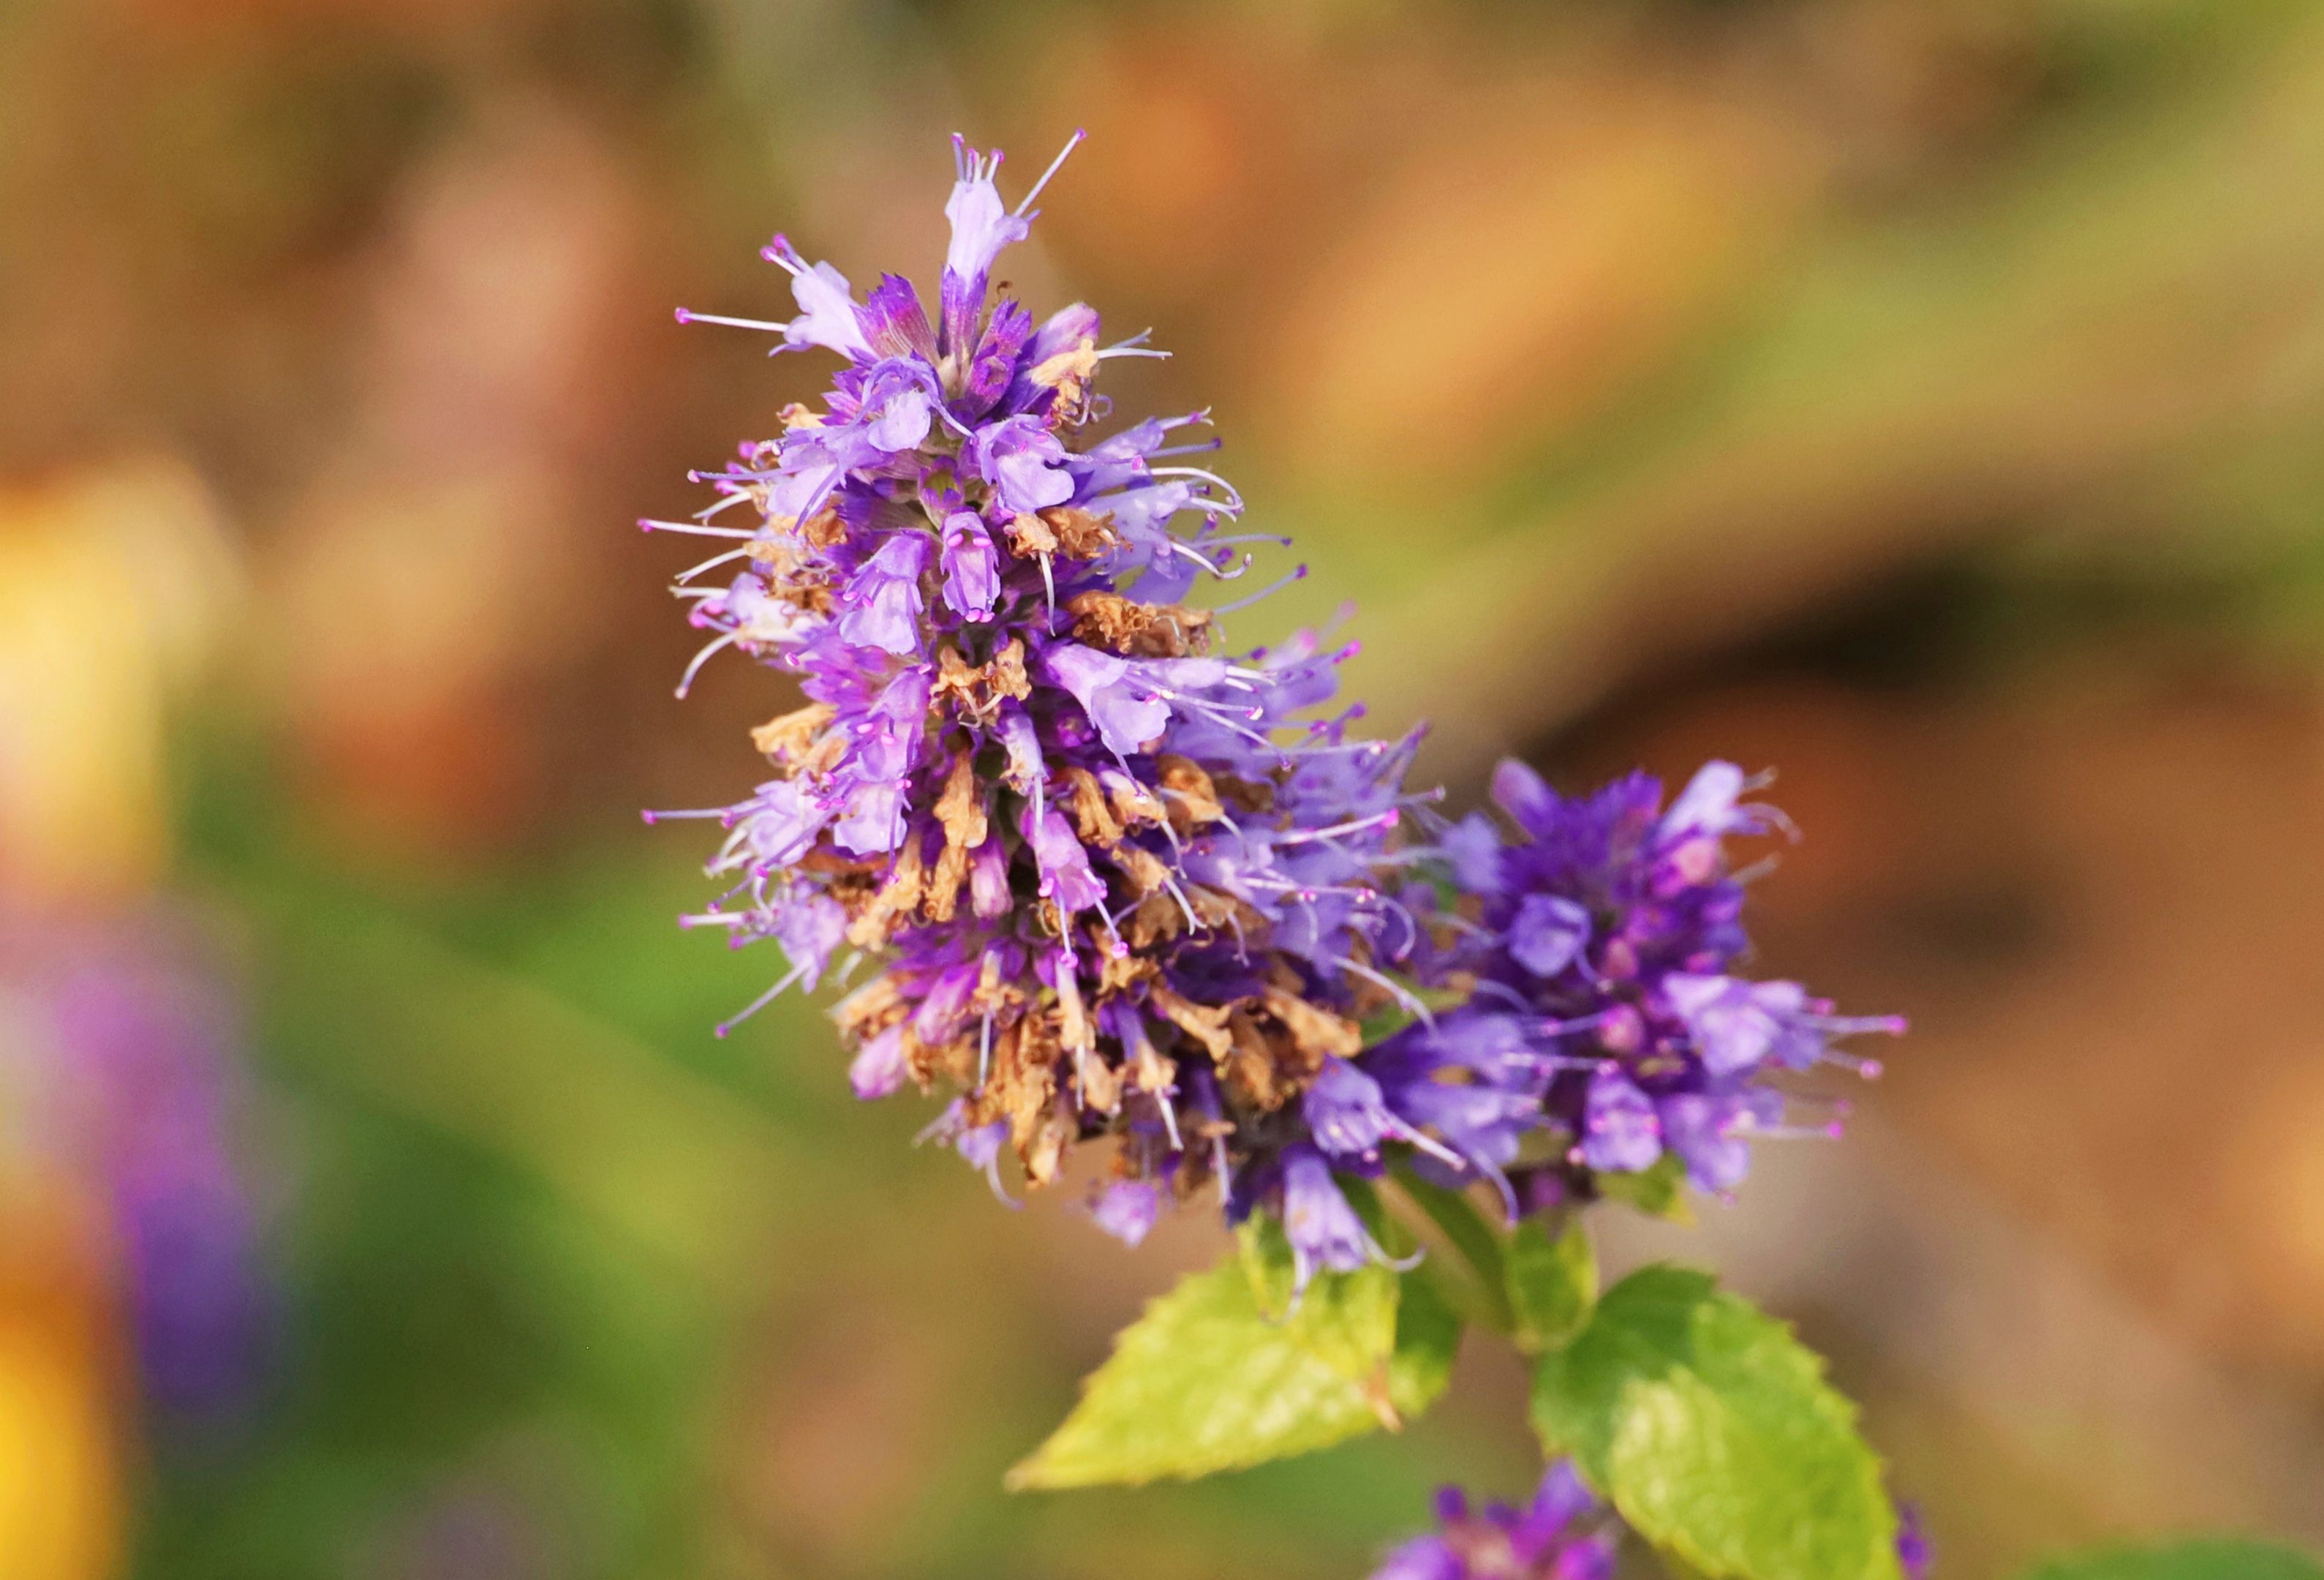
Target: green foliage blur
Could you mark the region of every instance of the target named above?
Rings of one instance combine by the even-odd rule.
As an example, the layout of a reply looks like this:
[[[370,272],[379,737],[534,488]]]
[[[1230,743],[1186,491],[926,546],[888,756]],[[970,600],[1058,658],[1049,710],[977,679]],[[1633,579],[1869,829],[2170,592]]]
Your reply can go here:
[[[1825,1352],[1957,1580],[2006,1575],[2071,1543],[2206,1527],[2324,1542],[2324,1088],[2311,964],[2324,943],[2324,25],[2287,0],[1235,0],[1090,7],[1046,0],[20,0],[0,6],[0,1572],[12,1580],[669,1580],[1359,1576],[1446,1479],[1515,1497],[1538,1473],[1516,1361],[1465,1354],[1443,1403],[1408,1429],[1192,1486],[1005,1494],[1001,1478],[1063,1419],[1118,1327],[1230,1241],[1197,1213],[1131,1254],[1088,1229],[1077,1180],[1010,1212],[954,1157],[912,1145],[932,1102],[855,1104],[816,1008],[788,999],[715,1039],[770,968],[673,924],[705,899],[698,826],[641,827],[635,809],[724,804],[753,782],[745,729],[791,705],[784,681],[734,661],[672,701],[692,641],[661,588],[693,557],[629,525],[699,504],[684,475],[766,433],[819,371],[670,312],[780,313],[781,282],[756,251],[779,227],[862,284],[885,267],[932,273],[954,130],[1010,151],[1004,189],[1089,126],[1009,273],[1036,309],[1083,296],[1176,354],[1107,377],[1123,415],[1212,406],[1259,528],[1295,533],[1314,574],[1260,613],[1280,624],[1358,604],[1349,686],[1383,732],[1434,721],[1424,772],[1470,800],[1497,754],[1523,753],[1570,785],[1631,764],[1772,763],[1806,838],[1755,899],[1770,966],[1917,1023],[1845,1142],[1771,1157],[1736,1206],[1605,1233],[1610,1278],[1658,1255],[1711,1263]],[[193,1419],[160,1408],[140,1367],[135,1259],[97,1177],[27,1087],[32,965],[156,918],[239,1008],[230,1135],[273,1314],[266,1369],[232,1409]]]

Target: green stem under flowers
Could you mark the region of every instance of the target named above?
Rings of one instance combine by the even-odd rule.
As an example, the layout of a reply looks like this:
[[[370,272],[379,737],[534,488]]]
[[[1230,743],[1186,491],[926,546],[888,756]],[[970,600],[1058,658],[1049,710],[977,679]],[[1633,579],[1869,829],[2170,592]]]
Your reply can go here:
[[[1398,1166],[1390,1176],[1404,1196],[1420,1210],[1437,1232],[1430,1240],[1454,1251],[1471,1278],[1446,1277],[1447,1294],[1467,1307],[1471,1319],[1507,1337],[1514,1333],[1515,1319],[1508,1296],[1501,1233],[1487,1221],[1465,1193],[1445,1189],[1421,1178],[1408,1166]]]

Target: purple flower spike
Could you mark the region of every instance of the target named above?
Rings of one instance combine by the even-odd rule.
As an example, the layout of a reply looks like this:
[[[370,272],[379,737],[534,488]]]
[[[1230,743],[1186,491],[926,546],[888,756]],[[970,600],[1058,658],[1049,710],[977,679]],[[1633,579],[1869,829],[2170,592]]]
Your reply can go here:
[[[1655,780],[1635,773],[1580,799],[1563,797],[1526,765],[1508,762],[1493,775],[1492,798],[1511,826],[1506,834],[1475,817],[1446,828],[1436,842],[1440,870],[1474,917],[1422,964],[1434,981],[1469,974],[1470,998],[1425,1035],[1404,1032],[1362,1061],[1395,1073],[1388,1093],[1466,1158],[1512,1168],[1526,1131],[1549,1132],[1556,1161],[1519,1171],[1515,1195],[1525,1200],[1590,1200],[1596,1173],[1636,1173],[1674,1157],[1696,1188],[1725,1197],[1746,1175],[1754,1138],[1833,1133],[1830,1112],[1808,1126],[1785,1123],[1786,1099],[1767,1078],[1832,1064],[1868,1076],[1878,1067],[1836,1051],[1833,1043],[1854,1033],[1902,1031],[1897,1019],[1840,1017],[1794,982],[1755,982],[1729,974],[1748,948],[1739,920],[1744,892],[1729,873],[1723,839],[1790,827],[1774,808],[1740,801],[1754,783],[1729,763],[1709,764],[1666,811]],[[1443,1092],[1434,1076],[1459,1048],[1500,1047],[1490,1073]],[[1480,1124],[1488,1098],[1501,1104],[1502,1121]]]
[[[1494,1501],[1480,1514],[1456,1489],[1445,1489],[1437,1499],[1438,1532],[1414,1539],[1393,1549],[1370,1580],[1613,1580],[1622,1527],[1585,1486],[1568,1461],[1552,1464],[1535,1499],[1523,1512]]]
[[[1113,357],[1156,355],[1134,341],[1101,347],[1098,313],[1076,303],[1043,319],[988,290],[1000,251],[1025,236],[1047,173],[1010,210],[994,181],[1001,161],[958,145],[936,322],[901,274],[885,273],[860,305],[844,277],[778,237],[766,254],[789,273],[799,316],[770,329],[843,359],[819,404],[785,407],[781,430],[705,478],[717,496],[678,531],[731,541],[675,587],[706,641],[685,674],[729,651],[777,671],[795,703],[752,734],[768,766],[746,799],[684,815],[716,819],[718,899],[684,924],[780,945],[788,967],[735,1021],[788,987],[853,976],[856,989],[833,1010],[860,1094],[941,1089],[955,1095],[936,1131],[997,1184],[1004,1150],[1033,1187],[1056,1180],[1077,1145],[1115,1143],[1099,1223],[1135,1240],[1161,1204],[1218,1185],[1230,1215],[1281,1214],[1305,1278],[1378,1257],[1341,1184],[1406,1162],[1447,1187],[1490,1184],[1508,1210],[1592,1200],[1596,1176],[1679,1160],[1698,1187],[1724,1193],[1742,1178],[1754,1140],[1829,1128],[1791,1125],[1768,1077],[1850,1061],[1834,1043],[1900,1022],[1842,1018],[1795,984],[1741,979],[1741,899],[1721,842],[1786,826],[1732,764],[1711,764],[1665,812],[1660,785],[1640,774],[1570,800],[1522,764],[1504,764],[1492,781],[1499,813],[1448,824],[1404,782],[1419,739],[1368,740],[1335,689],[1354,643],[1310,630],[1252,651],[1224,649],[1222,622],[1266,595],[1210,594],[1271,540],[1240,527],[1242,497],[1190,456],[1200,411],[1092,427],[1110,408],[1094,385]],[[1364,1028],[1387,1017],[1401,1025],[1367,1047]]]

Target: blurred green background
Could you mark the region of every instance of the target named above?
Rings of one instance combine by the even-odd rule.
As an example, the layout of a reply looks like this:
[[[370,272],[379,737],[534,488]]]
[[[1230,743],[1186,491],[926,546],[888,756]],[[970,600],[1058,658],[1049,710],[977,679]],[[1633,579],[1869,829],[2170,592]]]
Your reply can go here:
[[[754,777],[742,730],[787,706],[779,680],[737,662],[669,699],[691,642],[661,587],[691,556],[629,525],[696,505],[683,474],[764,434],[821,372],[669,312],[781,313],[787,293],[755,250],[778,227],[856,278],[937,263],[953,129],[1035,172],[1076,125],[1091,130],[1007,271],[1038,311],[1078,295],[1177,354],[1109,374],[1124,413],[1212,405],[1256,523],[1297,534],[1315,574],[1280,601],[1286,621],[1360,604],[1350,684],[1383,730],[1434,721],[1424,772],[1470,799],[1497,753],[1522,752],[1570,786],[1638,762],[1677,775],[1712,753],[1766,766],[1808,836],[1757,896],[1769,969],[1916,1022],[1843,1145],[1769,1148],[1740,1205],[1687,1232],[1609,1224],[1609,1254],[1711,1260],[1829,1350],[1960,1580],[2093,1536],[2206,1524],[2324,1541],[2324,12],[2284,0],[1247,0],[1188,5],[661,0],[0,0],[0,1571],[11,1580],[1357,1575],[1446,1476],[1514,1495],[1536,1470],[1503,1362],[1469,1355],[1448,1403],[1407,1434],[1194,1488],[1012,1499],[998,1486],[1141,1301],[1220,1243],[1193,1215],[1132,1254],[1089,1231],[1071,1187],[1010,1215],[956,1160],[910,1147],[927,1104],[853,1104],[830,1032],[798,1005],[711,1039],[770,970],[671,925],[703,893],[687,831],[642,829],[635,808],[726,803]]]

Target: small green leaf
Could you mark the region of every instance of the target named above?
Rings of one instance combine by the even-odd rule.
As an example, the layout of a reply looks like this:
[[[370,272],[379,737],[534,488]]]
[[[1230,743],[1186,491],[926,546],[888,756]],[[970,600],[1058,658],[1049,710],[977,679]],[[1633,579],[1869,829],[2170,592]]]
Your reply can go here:
[[[1512,1336],[1520,1350],[1529,1354],[1570,1341],[1588,1322],[1598,1291],[1598,1267],[1591,1243],[1579,1221],[1571,1222],[1555,1240],[1538,1219],[1528,1219],[1511,1236],[1505,1256],[1508,1293],[1514,1321]]]
[[[2324,1565],[2290,1549],[2238,1540],[2213,1538],[2149,1548],[2120,1548],[2052,1560],[2031,1572],[2024,1580],[2324,1580]]]
[[[1692,1205],[1686,1193],[1683,1165],[1674,1153],[1665,1152],[1648,1169],[1637,1172],[1599,1174],[1594,1181],[1604,1197],[1622,1202],[1648,1214],[1690,1228],[1696,1221]]]
[[[1634,1528],[1716,1580],[1898,1580],[1895,1514],[1883,1486],[1879,1463],[1856,1433],[1854,1407],[1824,1381],[1822,1363],[1779,1324],[1695,1271],[1657,1265],[1635,1272],[1604,1293],[1588,1324],[1568,1346],[1545,1352],[1536,1363],[1532,1405],[1535,1425],[1550,1454],[1571,1454]]]
[[[1141,1483],[1164,1478],[1192,1478],[1323,1448],[1384,1426],[1395,1428],[1434,1401],[1448,1379],[1460,1326],[1431,1286],[1376,1264],[1349,1274],[1320,1274],[1289,1316],[1287,1249],[1263,1230],[1246,1234],[1243,1250],[1214,1270],[1187,1277],[1117,1337],[1114,1354],[1087,1380],[1080,1403],[1050,1438],[1008,1475],[1011,1490]]]

